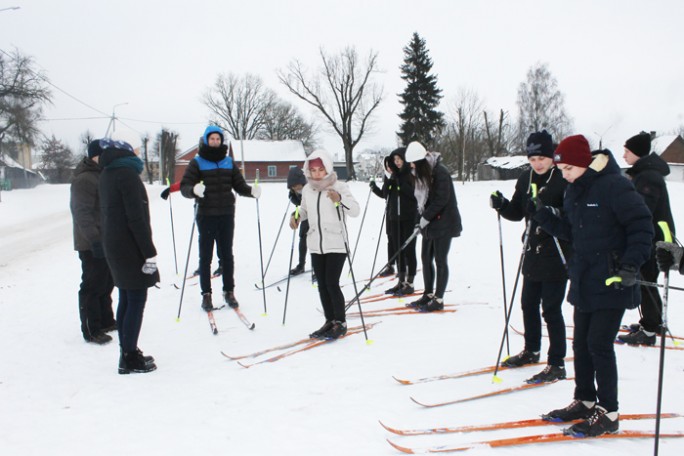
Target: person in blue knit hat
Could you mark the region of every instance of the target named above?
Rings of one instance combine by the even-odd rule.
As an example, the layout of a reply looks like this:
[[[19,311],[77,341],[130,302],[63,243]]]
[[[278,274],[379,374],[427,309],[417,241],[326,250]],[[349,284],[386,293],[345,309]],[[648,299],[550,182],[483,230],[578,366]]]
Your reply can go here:
[[[201,308],[208,312],[213,309],[212,292],[210,269],[215,241],[222,252],[221,256],[223,263],[223,298],[228,307],[237,308],[239,304],[235,297],[233,245],[235,214],[235,198],[233,190],[241,196],[259,198],[262,187],[248,185],[239,169],[229,154],[222,130],[215,126],[208,126],[204,132],[197,156],[188,165],[180,184],[182,196],[196,199],[197,208],[196,217],[199,242],[200,284],[202,296]]]

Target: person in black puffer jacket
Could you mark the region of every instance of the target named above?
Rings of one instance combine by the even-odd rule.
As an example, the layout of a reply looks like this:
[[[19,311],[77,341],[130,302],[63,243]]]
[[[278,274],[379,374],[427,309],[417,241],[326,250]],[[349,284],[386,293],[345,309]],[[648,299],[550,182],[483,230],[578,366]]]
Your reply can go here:
[[[642,279],[649,282],[657,282],[659,273],[655,255],[655,243],[664,240],[662,230],[658,227],[658,222],[665,221],[674,236],[675,228],[665,178],[670,172],[668,164],[658,155],[651,152],[651,137],[649,133],[643,132],[628,139],[625,144],[623,158],[632,167],[625,172],[631,179],[636,189],[641,195],[652,214],[655,236],[653,240],[654,248],[650,257],[642,266],[640,270]],[[638,324],[629,325],[633,333],[617,336],[620,341],[634,345],[654,345],[656,341],[656,335],[662,322],[662,302],[658,291],[648,286],[642,285],[641,290],[642,298],[640,307],[642,316]]]
[[[536,209],[534,202],[532,186],[537,188],[537,198],[545,205],[560,209],[563,204],[563,197],[567,183],[553,163],[553,142],[550,134],[545,130],[531,134],[527,140],[527,153],[531,168],[523,173],[517,181],[513,196],[509,202],[498,190],[491,195],[490,204],[505,219],[515,221],[525,220],[529,231],[522,267],[523,280],[521,300],[524,328],[525,345],[523,351],[505,360],[502,365],[509,367],[518,367],[539,361],[542,335],[541,318],[546,322],[549,338],[547,365],[543,371],[526,381],[530,383],[550,382],[566,378],[564,360],[567,350],[565,324],[562,311],[567,283],[567,260],[570,250],[568,242],[555,239],[539,227],[532,217]]]
[[[296,166],[290,168],[287,179],[288,197],[291,203],[296,207],[301,206],[302,194],[302,190],[306,183],[306,178],[302,169]],[[308,220],[303,220],[299,226],[299,242],[298,246],[299,260],[297,266],[290,271],[290,275],[297,275],[302,274],[305,270],[307,251],[306,238],[309,228]]]
[[[181,181],[181,192],[184,197],[196,199],[196,221],[198,229],[200,276],[200,284],[202,296],[202,308],[207,312],[213,309],[210,269],[215,240],[222,251],[223,273],[223,298],[228,306],[235,308],[239,306],[234,294],[234,266],[233,247],[235,204],[234,190],[242,196],[259,198],[261,191],[261,186],[249,186],[231,156],[227,155],[228,148],[224,143],[223,131],[215,126],[209,126],[205,130],[198,154],[188,165]]]
[[[396,183],[393,172],[390,157],[386,156],[383,160],[384,174],[382,187],[378,187],[375,178],[371,178],[369,184],[371,190],[376,196],[385,200],[385,209],[384,213],[385,219],[385,230],[387,238],[387,257],[388,263],[385,268],[380,271],[378,277],[387,277],[397,274],[394,266],[396,260],[390,263],[389,260],[395,256],[397,241],[392,237],[396,234],[392,229],[392,225],[388,220],[388,215],[390,211],[390,202],[388,198],[389,194],[391,188],[396,187]],[[386,293],[393,294],[393,291],[388,290]]]
[[[107,139],[100,139],[99,144],[103,151],[100,156],[100,164],[103,169],[99,184],[100,202],[102,221],[102,240],[105,256],[113,277],[114,283],[119,289],[119,301],[116,316],[121,353],[119,361],[119,374],[127,374],[133,372],[149,372],[156,369],[153,358],[144,355],[137,345],[142,324],[144,310],[147,298],[147,289],[155,285],[160,280],[155,258],[157,254],[152,238],[148,196],[140,177],[144,164],[135,154],[129,143]]]
[[[569,183],[564,198],[562,216],[553,207],[540,207],[533,217],[544,230],[560,239],[571,240],[574,253],[569,264],[570,289],[567,300],[574,306],[574,332],[573,341],[575,380],[574,401],[567,407],[551,411],[544,416],[546,420],[561,421],[584,420],[567,429],[573,435],[591,437],[619,430],[618,413],[618,375],[614,344],[625,310],[635,308],[640,304],[641,294],[636,281],[639,268],[650,256],[654,231],[650,211],[629,180],[622,176],[618,166],[609,150],[596,151],[593,157],[585,136],[576,135],[565,138],[556,149],[553,159]]]
[[[423,238],[422,243],[421,256],[424,284],[424,291],[421,298],[406,305],[427,312],[442,310],[444,306],[443,299],[449,279],[448,256],[452,238],[460,236],[462,229],[461,219],[451,176],[446,167],[440,163],[440,153],[428,152],[419,142],[412,142],[407,147],[405,156],[415,174],[415,187],[414,193],[417,201],[416,228],[420,229]]]

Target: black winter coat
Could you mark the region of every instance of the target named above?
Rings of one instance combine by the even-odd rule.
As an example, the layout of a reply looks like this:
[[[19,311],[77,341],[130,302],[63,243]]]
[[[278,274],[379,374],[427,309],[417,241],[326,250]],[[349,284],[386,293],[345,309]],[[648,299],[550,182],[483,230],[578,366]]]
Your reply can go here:
[[[438,161],[432,169],[432,183],[429,190],[427,200],[423,212],[417,218],[423,217],[430,222],[423,231],[423,236],[428,239],[436,239],[446,237],[459,237],[462,231],[462,223],[454,188],[450,173],[445,166]]]
[[[232,191],[234,190],[242,196],[251,197],[251,187],[246,182],[240,170],[236,167],[232,157],[226,155],[227,148],[224,144],[217,148],[212,148],[202,143],[198,154],[188,165],[181,181],[181,194],[188,198],[196,198],[198,202],[198,215],[221,215],[234,214],[235,206],[235,197]],[[193,191],[194,186],[201,181],[205,184],[205,190],[203,198],[197,198]]]
[[[106,259],[111,271],[115,285],[121,289],[132,290],[150,288],[160,281],[158,272],[151,274],[143,274],[142,269],[146,259],[155,257],[157,253],[153,242],[150,221],[148,197],[138,171],[132,167],[124,165],[133,158],[137,159],[134,154],[117,149],[107,149],[100,155],[100,164],[103,169],[99,182],[100,202],[102,221],[102,239]]]
[[[632,167],[625,172],[631,177],[634,185],[638,193],[642,196],[652,215],[655,235],[653,243],[664,240],[662,231],[657,224],[660,220],[667,222],[670,230],[674,235],[675,229],[673,217],[671,211],[668,191],[664,177],[670,173],[669,165],[658,155],[653,153],[637,160]]]
[[[581,311],[590,312],[605,309],[630,309],[638,306],[641,298],[640,286],[623,287],[619,285],[606,286],[606,279],[616,275],[622,264],[638,268],[650,257],[653,230],[650,211],[629,180],[622,176],[617,164],[609,151],[599,151],[584,174],[567,187],[563,206],[564,212],[562,218],[555,217],[546,210],[538,211],[534,217],[545,230],[561,238],[572,240],[573,256],[569,263],[570,288],[567,300]]]
[[[542,176],[530,169],[524,172],[517,180],[514,194],[509,203],[499,210],[500,215],[508,220],[517,221],[524,219],[531,224],[528,244],[525,253],[522,271],[523,275],[533,281],[559,281],[567,279],[567,273],[553,237],[543,230],[539,228],[539,224],[531,218],[528,207],[532,195],[531,184],[537,184],[538,197],[544,205],[562,209],[567,180],[563,179],[561,171],[554,166]],[[568,241],[562,240],[558,241],[567,262],[571,249]]]
[[[78,165],[74,172],[74,176],[70,189],[70,206],[73,222],[74,250],[81,251],[92,250],[92,243],[101,241],[101,235],[100,206],[98,192],[99,180],[101,169],[97,163],[86,156]]]

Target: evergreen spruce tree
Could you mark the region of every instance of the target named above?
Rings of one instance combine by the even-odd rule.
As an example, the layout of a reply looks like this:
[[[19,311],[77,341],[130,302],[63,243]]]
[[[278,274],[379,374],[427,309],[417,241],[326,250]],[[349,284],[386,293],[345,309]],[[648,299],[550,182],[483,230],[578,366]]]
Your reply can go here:
[[[400,67],[402,74],[402,79],[406,80],[407,85],[404,92],[400,94],[400,101],[404,106],[404,110],[399,116],[403,121],[397,134],[401,140],[402,144],[406,145],[412,141],[418,141],[427,146],[432,145],[435,137],[445,125],[443,118],[444,114],[436,109],[442,97],[441,90],[437,86],[437,76],[430,73],[433,64],[428,54],[425,42],[418,34],[414,33],[411,42],[404,49],[404,64]]]

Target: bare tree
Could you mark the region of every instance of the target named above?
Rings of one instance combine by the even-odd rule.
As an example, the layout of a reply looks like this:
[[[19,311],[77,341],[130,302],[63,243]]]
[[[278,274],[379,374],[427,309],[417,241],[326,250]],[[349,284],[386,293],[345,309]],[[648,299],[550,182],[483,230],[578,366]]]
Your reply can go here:
[[[382,100],[382,88],[373,83],[372,78],[378,70],[377,52],[371,51],[365,62],[361,63],[355,47],[348,47],[336,55],[328,55],[322,49],[319,51],[323,66],[317,74],[310,75],[299,60],[295,60],[290,63],[285,71],[278,71],[279,80],[297,97],[318,110],[342,141],[349,178],[355,179],[355,171],[353,165],[353,150],[368,130],[371,116]]]
[[[15,51],[11,55],[0,50],[0,144],[4,139],[33,144],[38,132],[37,123],[42,113],[43,105],[51,101],[51,93],[47,86],[47,78],[35,69],[32,59]]]
[[[262,80],[259,76],[248,74],[241,76],[230,73],[218,75],[213,87],[207,90],[203,98],[204,103],[211,110],[215,124],[228,132],[235,139],[255,139],[263,127],[269,112],[277,99],[276,93],[265,87]]]
[[[162,182],[167,182],[167,178],[171,183],[175,182],[175,175],[176,155],[178,151],[177,147],[178,133],[163,128],[161,132],[157,134],[154,145],[154,149],[159,152],[160,164],[160,178]]]
[[[537,63],[528,70],[526,82],[521,83],[518,90],[518,126],[516,136],[516,142],[520,150],[524,150],[525,140],[530,133],[544,129],[550,132],[557,142],[572,130],[572,120],[566,113],[563,93],[559,90],[557,81],[550,71],[547,64]]]
[[[484,126],[486,137],[486,142],[489,154],[489,156],[500,156],[508,153],[508,145],[510,141],[510,127],[507,114],[502,108],[499,112],[498,121],[495,128],[489,120],[490,117],[487,111],[483,111],[484,122]]]
[[[298,140],[303,143],[305,150],[312,151],[315,146],[315,136],[317,132],[317,126],[312,122],[307,122],[301,115],[294,106],[286,102],[279,101],[273,104],[267,113],[262,127],[257,135],[257,139],[276,140]]]
[[[87,154],[88,146],[91,142],[95,139],[93,134],[89,131],[91,130],[87,130],[81,134],[79,138],[80,152],[86,154]]]

